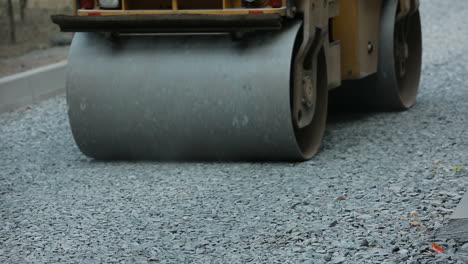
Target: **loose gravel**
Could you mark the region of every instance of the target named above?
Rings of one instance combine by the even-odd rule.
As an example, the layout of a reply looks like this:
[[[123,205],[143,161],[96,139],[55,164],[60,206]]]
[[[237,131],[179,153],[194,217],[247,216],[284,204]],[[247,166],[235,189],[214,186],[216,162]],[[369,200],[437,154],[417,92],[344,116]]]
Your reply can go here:
[[[417,106],[405,113],[334,113],[330,119],[323,149],[314,160],[302,163],[209,163],[113,162],[97,162],[83,156],[75,146],[67,120],[65,99],[61,97],[16,112],[0,115],[0,263],[342,263],[468,263],[468,245],[458,241],[433,238],[437,229],[448,222],[448,218],[468,186],[468,59],[467,0],[440,1],[426,0],[421,2],[424,23],[425,47],[422,88]],[[439,244],[447,253],[438,255],[431,247],[433,243]]]

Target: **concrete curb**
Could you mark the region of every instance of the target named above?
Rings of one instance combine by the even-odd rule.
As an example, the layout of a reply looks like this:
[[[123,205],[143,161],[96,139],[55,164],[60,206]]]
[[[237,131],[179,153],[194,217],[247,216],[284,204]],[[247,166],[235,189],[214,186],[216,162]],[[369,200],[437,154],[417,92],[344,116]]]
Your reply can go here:
[[[468,220],[468,191],[467,191],[462,198],[454,212],[450,218],[453,219],[464,219]]]
[[[454,239],[460,242],[464,243],[468,243],[468,192],[466,192],[464,196],[461,200],[454,212],[449,219],[448,224],[439,229],[436,237],[446,239]]]
[[[42,67],[25,72],[5,77],[0,79],[0,113],[2,113],[10,111],[36,103],[61,93],[65,91],[65,73],[67,61],[63,61],[58,63]]]

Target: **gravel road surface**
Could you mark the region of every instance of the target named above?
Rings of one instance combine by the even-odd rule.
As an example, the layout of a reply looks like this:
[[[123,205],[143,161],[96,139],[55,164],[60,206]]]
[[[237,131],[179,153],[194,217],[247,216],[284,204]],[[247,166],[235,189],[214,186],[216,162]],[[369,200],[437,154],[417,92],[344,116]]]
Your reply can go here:
[[[468,263],[468,244],[458,241],[433,238],[436,230],[445,224],[468,184],[468,0],[423,0],[422,5],[425,41],[423,79],[419,102],[414,109],[403,113],[334,113],[330,119],[323,149],[314,160],[302,163],[209,163],[111,162],[97,162],[83,156],[75,145],[69,128],[64,97],[59,97],[19,111],[0,115],[0,263],[219,263]],[[447,253],[439,255],[430,247],[437,242]]]

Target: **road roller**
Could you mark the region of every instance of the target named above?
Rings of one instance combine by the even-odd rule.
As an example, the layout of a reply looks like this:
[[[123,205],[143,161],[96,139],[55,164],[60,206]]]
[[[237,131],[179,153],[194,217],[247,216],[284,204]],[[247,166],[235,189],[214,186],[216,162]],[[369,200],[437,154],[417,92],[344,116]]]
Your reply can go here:
[[[240,160],[301,161],[310,159],[319,151],[326,126],[329,92],[337,88],[345,90],[353,83],[345,100],[360,100],[360,104],[384,111],[402,111],[414,106],[420,81],[422,44],[419,0],[139,0],[73,0],[75,11],[73,15],[55,15],[51,18],[63,32],[75,32],[70,51],[67,69],[66,95],[70,125],[76,143],[84,154],[97,160]]]

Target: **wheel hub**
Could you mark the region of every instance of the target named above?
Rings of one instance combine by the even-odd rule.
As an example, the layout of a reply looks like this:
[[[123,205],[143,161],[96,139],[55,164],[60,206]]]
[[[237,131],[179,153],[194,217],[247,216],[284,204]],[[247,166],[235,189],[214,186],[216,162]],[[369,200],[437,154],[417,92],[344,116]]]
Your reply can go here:
[[[303,104],[307,106],[308,107],[312,107],[315,100],[314,95],[314,87],[312,78],[309,76],[305,76],[303,80],[303,95],[304,95],[302,100]]]
[[[396,26],[395,39],[395,62],[397,65],[399,77],[402,78],[406,75],[407,69],[407,61],[409,57],[409,47],[407,42],[408,30],[408,17],[403,18]]]

